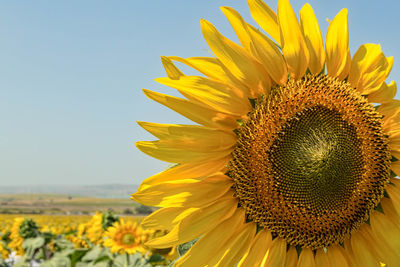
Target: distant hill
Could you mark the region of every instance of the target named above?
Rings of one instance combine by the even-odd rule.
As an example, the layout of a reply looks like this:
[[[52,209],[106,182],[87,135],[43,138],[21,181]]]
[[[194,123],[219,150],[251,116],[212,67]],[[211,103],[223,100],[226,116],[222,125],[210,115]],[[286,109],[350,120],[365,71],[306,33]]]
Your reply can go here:
[[[76,196],[84,196],[102,198],[129,198],[132,193],[136,192],[138,185],[134,184],[107,184],[103,185],[86,185],[82,186],[70,185],[49,185],[45,186],[41,185],[10,186],[0,186],[0,194],[22,194],[26,193],[33,194],[56,194]]]

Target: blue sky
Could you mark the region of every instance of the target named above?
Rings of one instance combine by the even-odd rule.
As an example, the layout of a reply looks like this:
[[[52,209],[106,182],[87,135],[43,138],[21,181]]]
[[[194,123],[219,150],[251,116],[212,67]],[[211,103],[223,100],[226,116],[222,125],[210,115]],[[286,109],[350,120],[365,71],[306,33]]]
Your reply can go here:
[[[209,56],[209,50],[202,37],[199,24],[200,18],[204,18],[214,23],[221,32],[231,39],[237,40],[218,6],[231,6],[240,12],[247,21],[255,24],[250,16],[246,1],[232,0],[202,0],[102,1],[98,0],[76,1],[27,1],[0,1],[0,185],[47,184],[81,184],[138,183],[147,177],[160,171],[168,165],[143,154],[134,147],[134,141],[155,139],[135,124],[137,120],[164,123],[189,123],[185,119],[158,104],[147,99],[142,93],[142,88],[174,94],[173,90],[157,84],[152,79],[165,76],[160,60],[160,55],[191,56]],[[400,81],[400,57],[399,4],[395,1],[309,1],[315,11],[324,35],[328,24],[326,18],[332,19],[343,7],[349,8],[350,46],[352,55],[362,43],[380,43],[387,56],[394,56],[394,67],[389,79]],[[293,7],[297,13],[305,1],[292,1]],[[275,10],[277,0],[266,2]]]

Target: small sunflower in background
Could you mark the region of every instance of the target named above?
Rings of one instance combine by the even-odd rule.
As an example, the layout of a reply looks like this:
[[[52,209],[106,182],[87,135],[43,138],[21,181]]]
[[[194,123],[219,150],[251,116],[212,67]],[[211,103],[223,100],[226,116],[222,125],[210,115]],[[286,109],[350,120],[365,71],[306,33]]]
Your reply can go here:
[[[86,236],[90,241],[91,242],[95,244],[101,244],[103,241],[103,235],[104,231],[102,223],[103,214],[99,212],[96,212],[96,214],[92,216],[92,217],[89,222],[86,223],[86,227],[81,226],[80,230],[84,230]]]
[[[229,7],[221,8],[238,36],[240,45],[226,38],[209,21],[201,20],[202,33],[215,57],[161,57],[168,76],[155,81],[178,90],[184,98],[174,97],[144,89],[146,96],[168,107],[200,125],[182,125],[139,122],[141,126],[160,140],[136,142],[137,147],[146,154],[176,165],[145,180],[131,199],[145,205],[162,207],[143,221],[144,227],[170,231],[167,235],[148,241],[147,245],[156,248],[167,248],[200,238],[191,249],[175,262],[175,266],[378,266],[382,263],[392,266],[400,266],[400,182],[396,176],[400,170],[400,101],[392,99],[396,93],[396,82],[385,83],[393,65],[393,58],[385,56],[378,44],[364,44],[351,56],[349,48],[348,14],[346,9],[341,10],[330,23],[324,42],[314,11],[308,3],[300,10],[299,21],[288,0],[279,0],[276,13],[261,0],[248,0],[252,17],[270,37],[243,20],[239,13]],[[185,64],[200,72],[202,76],[186,76],[174,65],[173,61]]]
[[[119,220],[118,216],[117,216],[112,212],[106,211],[108,212],[96,212],[92,217],[86,224],[82,224],[78,226],[78,236],[82,236],[85,235],[91,243],[101,245],[103,241],[103,235],[106,229],[110,226],[115,222]]]
[[[138,227],[136,222],[134,223],[130,221],[126,222],[121,218],[120,222],[116,222],[111,226],[107,230],[104,234],[105,239],[104,242],[104,246],[109,247],[112,253],[122,253],[135,254],[136,252],[140,252],[144,254],[146,251],[143,247],[142,234],[143,230],[139,227]]]

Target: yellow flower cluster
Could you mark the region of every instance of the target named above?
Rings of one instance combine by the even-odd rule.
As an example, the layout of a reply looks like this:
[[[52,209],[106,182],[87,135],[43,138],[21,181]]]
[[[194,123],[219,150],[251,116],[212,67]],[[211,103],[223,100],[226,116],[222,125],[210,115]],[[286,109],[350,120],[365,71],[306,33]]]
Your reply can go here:
[[[3,234],[9,230],[10,230],[15,218],[17,217],[26,218],[30,218],[34,220],[41,228],[40,229],[41,232],[50,232],[56,234],[61,234],[69,232],[75,230],[79,224],[86,222],[92,218],[88,215],[73,216],[57,215],[23,215],[1,214],[0,217],[0,230]]]
[[[17,254],[18,255],[23,255],[24,251],[22,247],[22,242],[23,244],[24,239],[20,236],[19,231],[20,226],[24,220],[24,218],[20,217],[16,217],[18,218],[15,218],[10,231],[10,237],[11,241],[8,245],[10,249],[14,250]]]
[[[1,242],[0,245],[0,254],[1,258],[5,259],[9,257],[10,252]]]

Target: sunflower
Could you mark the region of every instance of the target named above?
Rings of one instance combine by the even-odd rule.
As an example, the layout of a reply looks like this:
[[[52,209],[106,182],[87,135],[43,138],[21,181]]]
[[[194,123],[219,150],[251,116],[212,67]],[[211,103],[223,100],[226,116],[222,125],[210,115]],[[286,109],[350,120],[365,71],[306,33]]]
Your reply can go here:
[[[171,247],[201,237],[174,266],[341,266],[378,266],[382,262],[390,266],[400,266],[400,182],[396,176],[400,171],[400,102],[394,99],[397,84],[385,82],[393,66],[393,58],[385,56],[378,44],[364,44],[351,56],[349,48],[348,13],[346,9],[341,10],[329,24],[324,45],[322,36],[314,11],[308,3],[300,9],[299,21],[288,0],[279,0],[276,13],[261,0],[248,0],[252,17],[269,36],[244,21],[238,12],[229,7],[221,8],[240,40],[239,45],[223,36],[210,22],[201,19],[201,31],[215,57],[161,57],[168,77],[156,79],[159,83],[177,89],[185,98],[179,98],[144,89],[146,96],[168,107],[200,125],[181,125],[138,122],[142,127],[160,140],[136,143],[137,147],[145,154],[176,165],[145,180],[131,198],[145,205],[163,207],[142,221],[145,227],[168,230],[168,235],[149,241],[147,245],[157,248]],[[188,65],[203,74],[198,76],[186,76],[174,65],[173,61]]]
[[[101,244],[103,240],[103,235],[104,231],[102,223],[103,214],[99,212],[96,212],[96,214],[92,216],[92,217],[89,222],[87,222],[85,226],[80,226],[78,227],[78,231],[79,235],[82,235],[84,231],[86,236],[90,241],[91,242],[95,244]]]
[[[134,223],[129,221],[125,222],[122,218],[120,222],[116,221],[113,225],[108,228],[104,235],[105,239],[104,246],[109,247],[112,253],[123,253],[134,254],[137,252],[146,253],[143,247],[142,236],[142,231],[141,227],[138,227],[136,222]]]

